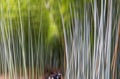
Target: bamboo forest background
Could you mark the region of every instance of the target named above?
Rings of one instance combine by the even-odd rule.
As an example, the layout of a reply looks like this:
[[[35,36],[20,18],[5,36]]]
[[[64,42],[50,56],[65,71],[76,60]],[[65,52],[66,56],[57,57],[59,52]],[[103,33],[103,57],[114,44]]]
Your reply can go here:
[[[47,68],[53,68],[60,69],[65,79],[120,79],[120,19],[120,0],[0,0],[0,73],[5,75],[9,74],[9,79],[17,79],[16,75],[19,74],[26,76],[24,79],[29,79],[27,75],[31,73],[32,78],[30,79],[35,79],[34,76],[38,79],[39,76],[44,74],[44,70]],[[31,70],[28,73],[27,70]]]

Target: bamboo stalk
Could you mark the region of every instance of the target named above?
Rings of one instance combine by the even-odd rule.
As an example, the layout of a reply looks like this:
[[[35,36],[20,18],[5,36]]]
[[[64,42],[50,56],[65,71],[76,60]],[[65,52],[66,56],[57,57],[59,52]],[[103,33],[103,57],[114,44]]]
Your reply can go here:
[[[111,65],[112,75],[112,79],[116,79],[116,78],[115,74],[117,69],[116,66],[117,59],[118,53],[119,52],[118,49],[120,45],[119,44],[120,40],[119,42],[120,38],[120,20],[119,18],[118,27],[118,37],[117,41],[115,45],[115,48],[113,56]]]

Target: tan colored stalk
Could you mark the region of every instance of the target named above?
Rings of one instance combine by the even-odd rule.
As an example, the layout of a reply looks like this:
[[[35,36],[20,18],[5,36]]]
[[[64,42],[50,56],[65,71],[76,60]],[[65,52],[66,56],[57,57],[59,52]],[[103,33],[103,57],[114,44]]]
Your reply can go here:
[[[120,38],[120,20],[119,18],[118,27],[118,37],[117,41],[115,45],[115,48],[113,56],[111,65],[112,75],[112,79],[116,79],[115,73],[117,69],[116,68],[117,57],[119,52],[118,49],[120,45],[119,46]]]

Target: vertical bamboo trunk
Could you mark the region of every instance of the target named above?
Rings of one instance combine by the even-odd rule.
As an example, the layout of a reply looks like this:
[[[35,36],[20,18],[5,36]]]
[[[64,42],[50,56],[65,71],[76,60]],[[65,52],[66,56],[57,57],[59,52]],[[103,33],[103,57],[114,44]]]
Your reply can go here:
[[[120,52],[118,51],[120,47],[120,20],[119,18],[118,27],[118,38],[116,43],[114,52],[111,65],[112,75],[112,79],[117,79],[116,75],[117,73],[116,74],[117,70],[116,72],[117,68],[117,62],[116,64],[117,60],[117,57]]]
[[[64,50],[64,74],[66,71],[66,52]]]
[[[64,75],[66,71],[66,54],[65,49],[66,51],[65,44],[64,38],[62,38],[62,44],[64,48]]]

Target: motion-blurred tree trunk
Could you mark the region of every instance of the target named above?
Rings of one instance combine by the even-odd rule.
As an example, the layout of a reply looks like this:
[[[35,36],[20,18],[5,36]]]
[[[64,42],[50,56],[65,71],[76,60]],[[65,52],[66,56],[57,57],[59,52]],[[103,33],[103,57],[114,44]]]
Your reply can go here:
[[[115,45],[115,49],[113,55],[111,66],[112,72],[112,79],[120,79],[120,70],[119,72],[120,69],[118,69],[119,67],[120,60],[119,62],[120,58],[119,59],[120,54],[120,20],[119,18],[118,27],[118,37],[117,41]]]

